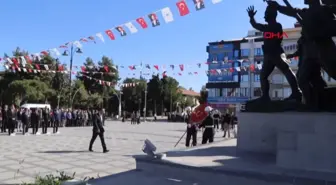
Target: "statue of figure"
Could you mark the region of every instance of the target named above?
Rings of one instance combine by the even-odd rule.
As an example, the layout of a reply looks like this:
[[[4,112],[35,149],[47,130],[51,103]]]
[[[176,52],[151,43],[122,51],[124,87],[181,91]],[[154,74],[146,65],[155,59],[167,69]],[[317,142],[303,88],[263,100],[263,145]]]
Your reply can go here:
[[[322,93],[325,87],[327,87],[327,83],[325,81],[322,76],[321,69],[320,65],[314,60],[308,60],[304,62],[302,61],[303,53],[303,49],[304,39],[301,35],[297,43],[297,51],[294,53],[287,56],[288,58],[299,57],[298,70],[296,74],[298,81],[299,86],[302,91],[304,98],[304,100],[305,104],[313,106],[312,107],[312,108],[316,108],[320,107],[320,103],[322,103],[320,99]]]
[[[322,96],[321,93],[327,85],[321,76],[320,71],[321,66],[327,72],[330,77],[335,78],[336,76],[336,58],[334,54],[336,51],[336,46],[331,37],[336,34],[334,27],[336,25],[331,25],[335,17],[333,13],[334,9],[330,6],[322,6],[320,0],[305,0],[305,4],[309,5],[309,8],[297,9],[292,8],[286,0],[283,1],[289,6],[280,6],[277,2],[273,1],[267,0],[268,5],[275,7],[279,12],[289,16],[295,17],[302,25],[301,42],[302,51],[301,54],[301,60],[299,67],[298,81],[301,88],[307,105],[312,108],[318,109],[318,96]]]
[[[268,79],[269,75],[271,74],[276,66],[285,76],[290,85],[292,90],[292,94],[284,100],[294,100],[301,103],[302,93],[298,87],[297,80],[293,72],[289,67],[286,56],[282,47],[282,37],[275,37],[270,38],[264,38],[264,44],[262,47],[264,54],[264,60],[260,75],[261,88],[262,92],[262,96],[258,100],[266,101],[270,101],[269,92],[270,85]],[[269,24],[260,24],[255,21],[254,17],[257,11],[255,11],[253,6],[250,6],[247,10],[250,20],[251,25],[256,29],[265,33],[273,35],[282,35],[283,33],[282,25],[276,21],[277,13],[277,9],[273,6],[269,5],[265,12],[265,21]]]

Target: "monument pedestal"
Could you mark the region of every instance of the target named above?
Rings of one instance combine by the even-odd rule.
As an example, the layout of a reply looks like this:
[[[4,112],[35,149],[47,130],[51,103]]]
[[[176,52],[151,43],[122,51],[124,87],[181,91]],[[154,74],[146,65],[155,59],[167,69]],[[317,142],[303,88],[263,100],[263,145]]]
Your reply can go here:
[[[336,173],[336,148],[333,146],[336,141],[336,115],[331,113],[319,113],[297,112],[267,113],[245,113],[238,113],[239,122],[238,127],[237,150],[244,151],[276,155],[276,165],[285,168],[301,170],[307,170],[323,172],[329,172]]]

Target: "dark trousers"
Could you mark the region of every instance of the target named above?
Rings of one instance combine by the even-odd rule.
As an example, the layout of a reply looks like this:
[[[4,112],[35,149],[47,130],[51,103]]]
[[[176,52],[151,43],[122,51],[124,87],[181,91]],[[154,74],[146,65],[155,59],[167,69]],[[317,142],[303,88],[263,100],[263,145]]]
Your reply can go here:
[[[1,130],[2,134],[4,132],[6,132],[7,125],[7,121],[3,120],[1,121],[2,123]]]
[[[299,94],[299,90],[297,81],[295,76],[293,72],[289,67],[288,63],[284,60],[286,59],[281,58],[281,53],[277,54],[268,55],[270,54],[268,54],[264,56],[264,60],[260,75],[260,79],[262,94],[263,97],[265,97],[269,98],[269,93],[270,85],[268,79],[269,75],[273,72],[274,68],[276,67],[283,73],[291,87],[293,96],[294,95]]]
[[[29,127],[28,123],[22,123],[23,135],[28,132],[29,128]]]
[[[58,129],[60,121],[56,120],[55,119],[53,126],[53,133],[57,133],[58,131]]]
[[[43,121],[42,122],[42,134],[46,134],[47,132],[48,122],[49,121],[45,120]]]
[[[98,135],[101,141],[102,147],[104,151],[106,150],[106,146],[104,138],[104,132],[100,133],[95,132],[94,131],[90,142],[89,149],[90,150],[92,150],[92,147],[97,137]]]
[[[192,126],[191,128],[187,128],[186,144],[186,147],[189,147],[190,145],[190,141],[192,138],[192,146],[196,146],[197,144],[197,132],[196,127]]]
[[[38,131],[38,122],[32,122],[31,125],[32,123],[33,134],[36,134]]]
[[[212,143],[214,140],[214,128],[205,128],[205,131],[204,129],[202,140],[202,144],[206,144],[207,142]]]
[[[14,120],[10,119],[9,121],[8,119],[8,133],[9,135],[13,133],[14,133],[15,128],[16,120]]]
[[[218,119],[214,119],[214,125],[216,129],[219,129],[219,120]]]

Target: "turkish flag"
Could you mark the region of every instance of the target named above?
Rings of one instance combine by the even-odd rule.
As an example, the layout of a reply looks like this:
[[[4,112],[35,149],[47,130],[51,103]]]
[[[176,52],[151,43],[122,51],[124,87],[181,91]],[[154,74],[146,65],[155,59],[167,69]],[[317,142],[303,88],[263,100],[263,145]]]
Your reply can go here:
[[[106,64],[104,67],[104,68],[106,72],[109,72],[109,68]]]
[[[154,65],[154,68],[158,70],[159,70],[159,66],[158,65]]]
[[[184,65],[182,64],[179,65],[181,71],[184,71]]]
[[[250,67],[250,71],[254,72],[255,71],[255,67],[254,64],[251,64]]]
[[[191,122],[194,123],[199,123],[203,121],[208,115],[208,114],[209,113],[205,112],[205,108],[209,105],[207,103],[203,103],[205,104],[202,104],[195,108],[194,110],[191,114]]]
[[[148,26],[145,20],[143,19],[145,18],[139,18],[135,20],[140,24],[140,26],[144,29],[148,27]]]
[[[190,12],[188,7],[185,1],[183,0],[176,3],[176,4],[178,8],[180,15],[180,16],[184,16],[189,14]]]
[[[111,40],[115,40],[115,37],[112,31],[110,30],[106,30],[105,32]]]

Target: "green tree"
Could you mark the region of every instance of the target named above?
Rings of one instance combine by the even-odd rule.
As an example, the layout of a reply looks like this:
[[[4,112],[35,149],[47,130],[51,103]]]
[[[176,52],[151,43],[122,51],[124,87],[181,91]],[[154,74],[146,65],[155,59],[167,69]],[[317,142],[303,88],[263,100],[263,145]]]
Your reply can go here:
[[[168,110],[171,112],[175,110],[177,103],[181,100],[182,96],[182,94],[180,90],[179,82],[175,79],[171,77],[165,77],[161,79],[162,85],[161,97],[163,97],[164,105],[167,105],[163,107],[168,107]]]
[[[129,112],[137,111],[140,109],[141,111],[142,103],[144,103],[144,95],[146,83],[146,81],[133,78],[126,78],[123,83],[126,84],[135,84],[135,86],[127,86],[122,87],[123,96],[122,99],[123,100],[125,104],[124,109],[125,110]]]
[[[147,85],[148,95],[148,102],[151,102],[154,110],[154,114],[157,114],[157,103],[160,102],[160,97],[162,93],[162,84],[159,75],[154,75],[153,74],[152,79],[150,79]]]

